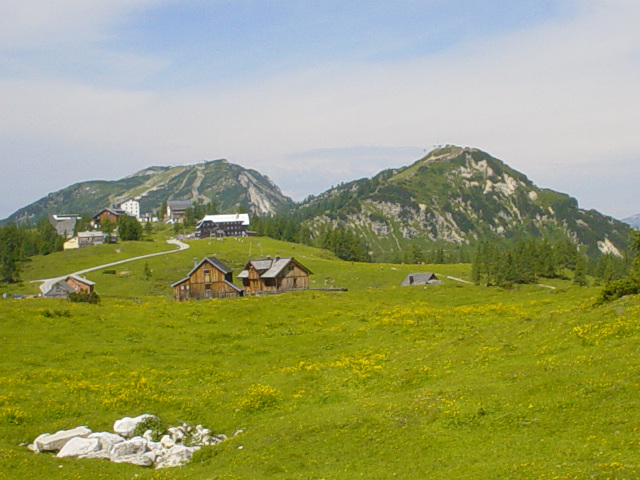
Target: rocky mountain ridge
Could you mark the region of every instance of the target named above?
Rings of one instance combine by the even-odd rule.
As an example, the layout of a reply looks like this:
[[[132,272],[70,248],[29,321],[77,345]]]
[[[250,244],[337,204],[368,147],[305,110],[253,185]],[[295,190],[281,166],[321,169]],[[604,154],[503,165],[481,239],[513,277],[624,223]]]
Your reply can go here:
[[[387,258],[414,245],[424,249],[435,245],[470,245],[489,238],[514,238],[525,235],[552,237],[568,236],[588,251],[622,255],[627,245],[630,226],[593,210],[580,209],[577,200],[565,194],[537,186],[524,175],[483,151],[449,145],[435,150],[407,167],[385,170],[374,176],[339,185],[296,205],[267,177],[258,172],[221,160],[176,167],[149,167],[119,180],[82,182],[50,194],[13,214],[8,221],[32,220],[51,213],[92,213],[130,198],[139,199],[142,213],[158,210],[164,200],[188,200],[205,204],[215,200],[221,212],[234,212],[241,207],[256,215],[286,214],[318,236],[324,229],[343,226],[352,229],[369,245],[376,258]]]
[[[293,205],[293,201],[282,193],[279,187],[266,176],[254,170],[244,168],[224,160],[214,160],[186,166],[166,167],[149,167],[119,180],[111,181],[90,181],[78,183],[48,195],[14,213],[6,220],[21,222],[37,219],[49,214],[62,213],[95,213],[103,208],[119,204],[131,198],[139,200],[141,213],[156,212],[166,200],[186,200],[205,204],[211,201],[217,202],[219,210],[225,212],[232,212],[241,207],[252,213],[260,215],[269,215],[289,210]]]
[[[538,187],[523,174],[514,170],[501,161],[478,149],[447,146],[433,151],[410,166],[383,171],[370,179],[362,179],[333,188],[316,197],[312,197],[297,207],[297,215],[315,234],[328,227],[349,226],[365,239],[374,252],[402,251],[412,243],[424,245],[435,242],[444,242],[462,245],[493,237],[510,238],[529,234],[539,236],[568,236],[591,251],[621,255],[628,240],[628,226],[596,211],[579,209],[577,200],[565,194]]]
[[[640,229],[640,213],[635,215],[622,219],[622,222],[629,224],[631,226],[636,229]]]

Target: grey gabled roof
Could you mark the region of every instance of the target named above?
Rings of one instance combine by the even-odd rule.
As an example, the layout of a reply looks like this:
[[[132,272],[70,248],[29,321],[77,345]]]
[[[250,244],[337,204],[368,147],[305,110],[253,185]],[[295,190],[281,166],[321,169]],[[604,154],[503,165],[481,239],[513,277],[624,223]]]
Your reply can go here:
[[[402,286],[417,285],[422,285],[426,284],[430,282],[438,281],[438,279],[434,273],[430,272],[422,272],[420,273],[410,273],[407,275],[402,283]]]
[[[222,262],[215,257],[206,257],[202,260],[195,266],[192,269],[186,276],[189,277],[205,262],[209,263],[219,270],[224,274],[232,273],[232,270]]]
[[[167,206],[171,208],[172,210],[181,209],[185,209],[185,210],[192,207],[192,202],[188,200],[170,200],[168,201],[167,202]]]
[[[182,279],[172,284],[171,283],[171,287],[174,287],[184,282],[189,280],[189,277],[186,277]]]
[[[253,266],[256,271],[258,271],[260,278],[274,278],[278,276],[286,266],[293,261],[301,268],[309,274],[313,273],[310,270],[303,266],[292,257],[286,258],[277,258],[254,259],[249,261],[246,268],[236,277],[239,278],[248,278],[248,267]]]
[[[85,278],[77,276],[78,275],[69,275],[65,278],[72,278],[78,281],[87,285],[95,285],[95,283]]]
[[[275,259],[270,269],[261,275],[262,278],[275,278],[292,260],[292,258],[280,258],[276,260]]]
[[[224,283],[231,287],[238,292],[243,292],[243,289],[240,288],[234,284],[226,280],[224,280]]]

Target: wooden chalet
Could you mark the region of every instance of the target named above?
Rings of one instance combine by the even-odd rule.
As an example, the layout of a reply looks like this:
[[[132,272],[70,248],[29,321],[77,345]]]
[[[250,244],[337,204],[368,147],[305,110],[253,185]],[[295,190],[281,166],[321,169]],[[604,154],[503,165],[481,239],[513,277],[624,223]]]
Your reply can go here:
[[[183,301],[191,299],[202,299],[235,297],[242,296],[243,290],[233,284],[231,269],[219,260],[214,257],[206,257],[195,265],[185,278],[173,284],[174,294],[175,301]]]
[[[249,261],[242,272],[238,275],[238,279],[242,279],[245,295],[252,295],[264,293],[276,293],[308,289],[309,287],[309,275],[313,273],[293,258],[280,258],[276,256],[275,258],[254,259]]]
[[[115,224],[117,224],[118,218],[122,216],[127,214],[125,211],[117,208],[104,208],[97,214],[93,216],[92,222],[94,226],[101,226],[105,220],[109,220]]]
[[[197,238],[223,237],[230,236],[236,237],[239,236],[249,236],[248,227],[250,223],[249,214],[244,213],[242,214],[236,214],[207,215],[196,224],[196,234]]]
[[[167,210],[166,215],[170,223],[183,223],[186,215],[186,211],[193,206],[191,202],[187,200],[168,200],[167,203]]]
[[[93,292],[94,290],[95,283],[84,278],[74,275],[70,275],[53,284],[48,292],[46,292],[43,296],[47,298],[62,298],[66,297],[71,293],[85,292],[89,294]]]

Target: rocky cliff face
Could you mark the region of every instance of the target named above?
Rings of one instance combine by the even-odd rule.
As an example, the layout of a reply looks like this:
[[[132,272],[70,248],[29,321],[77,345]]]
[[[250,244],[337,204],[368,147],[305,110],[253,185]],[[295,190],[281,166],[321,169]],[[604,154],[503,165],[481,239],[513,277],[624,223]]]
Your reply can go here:
[[[217,202],[221,212],[234,212],[241,206],[253,213],[262,215],[273,214],[290,209],[294,202],[288,197],[284,196],[279,188],[267,177],[254,170],[246,169],[222,159],[188,166],[168,167],[149,167],[117,181],[91,181],[79,183],[53,193],[19,210],[8,218],[13,221],[22,221],[36,219],[53,213],[85,213],[92,214],[103,208],[120,203],[130,198],[139,200],[142,213],[157,211],[165,200],[188,200],[205,204],[213,200]]]
[[[620,254],[627,242],[629,226],[595,211],[580,210],[576,200],[570,196],[536,186],[523,174],[512,169],[501,161],[477,149],[448,146],[434,151],[412,165],[401,169],[384,171],[370,179],[364,179],[339,186],[307,201],[298,208],[298,214],[317,232],[326,224],[347,224],[364,236],[375,251],[401,250],[411,242],[446,242],[456,244],[471,244],[478,240],[497,236],[508,238],[531,234],[540,236],[565,235],[592,251]]]

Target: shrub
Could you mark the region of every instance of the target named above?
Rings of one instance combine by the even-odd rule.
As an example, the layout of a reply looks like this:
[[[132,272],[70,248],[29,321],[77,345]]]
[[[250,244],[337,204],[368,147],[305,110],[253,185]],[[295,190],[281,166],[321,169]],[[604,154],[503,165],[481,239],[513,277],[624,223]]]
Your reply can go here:
[[[151,430],[151,437],[152,441],[157,442],[167,433],[167,425],[158,418],[154,416],[152,417],[148,417],[136,425],[135,429],[133,430],[132,437],[138,436],[142,436],[147,430]]]
[[[631,295],[640,293],[640,281],[627,277],[622,279],[607,283],[600,294],[599,301],[600,303],[612,301],[626,295]]]
[[[78,292],[74,292],[68,294],[69,301],[74,302],[83,302],[93,304],[97,304],[100,302],[100,298],[96,292],[89,293],[85,291],[80,291]]]

